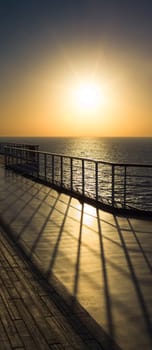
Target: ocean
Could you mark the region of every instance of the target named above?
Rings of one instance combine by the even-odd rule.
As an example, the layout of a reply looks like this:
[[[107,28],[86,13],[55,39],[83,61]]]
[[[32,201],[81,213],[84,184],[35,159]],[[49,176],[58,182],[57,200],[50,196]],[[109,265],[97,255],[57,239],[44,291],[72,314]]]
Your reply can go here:
[[[152,212],[152,138],[86,138],[40,137],[4,138],[0,137],[0,142],[7,142],[31,144],[35,144],[39,145],[39,150],[48,153],[46,162],[44,158],[44,153],[39,153],[39,179],[45,180],[48,184],[52,183],[58,186],[62,186],[67,189],[71,188],[75,192],[93,199],[112,206],[139,209]],[[72,172],[69,158],[64,157],[61,164],[61,157],[55,155],[53,162],[51,154],[62,155],[73,157]],[[90,159],[99,161],[97,171],[95,162],[90,161]],[[82,161],[75,157],[85,158],[84,166]],[[151,165],[151,167],[139,167],[138,165]],[[116,164],[114,170],[110,162]],[[110,163],[108,164],[101,163],[102,161]],[[71,184],[72,177],[72,186]]]
[[[40,150],[52,153],[65,154],[70,156],[88,158],[100,160],[117,163],[131,163],[148,164],[152,164],[152,138],[112,138],[108,137],[102,138],[89,138],[57,137],[0,137],[0,142],[13,142],[34,144],[38,144]]]

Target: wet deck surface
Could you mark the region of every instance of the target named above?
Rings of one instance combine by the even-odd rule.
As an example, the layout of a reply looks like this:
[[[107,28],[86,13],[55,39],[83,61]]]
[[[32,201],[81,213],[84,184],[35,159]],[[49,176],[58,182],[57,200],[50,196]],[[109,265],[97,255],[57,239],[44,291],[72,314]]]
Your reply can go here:
[[[132,350],[141,349],[150,350],[152,346],[152,227],[152,221],[119,217],[94,208],[90,205],[84,204],[73,198],[60,193],[50,188],[15,174],[0,167],[0,218],[1,224],[20,246],[49,282],[61,293],[69,306],[74,310],[75,306],[80,303],[85,310],[90,314],[91,319],[86,321],[87,325],[97,332],[103,346],[107,347],[107,341],[105,333],[112,337],[123,350]],[[96,323],[101,326],[101,335],[98,326],[96,329]],[[93,318],[96,322],[95,325],[91,323]],[[98,348],[93,345],[92,349]]]

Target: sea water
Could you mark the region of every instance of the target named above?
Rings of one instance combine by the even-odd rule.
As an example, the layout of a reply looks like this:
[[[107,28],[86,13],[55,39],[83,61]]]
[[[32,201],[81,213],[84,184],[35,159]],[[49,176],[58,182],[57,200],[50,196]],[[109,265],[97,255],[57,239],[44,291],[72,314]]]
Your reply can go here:
[[[16,142],[21,143],[38,144],[40,150],[52,153],[62,154],[77,157],[89,158],[94,159],[117,163],[127,163],[152,164],[152,138],[112,138],[108,137],[104,138],[94,138],[54,137],[0,137],[0,142]]]
[[[125,200],[125,205],[139,209],[152,210],[152,168],[132,166],[135,164],[148,165],[152,164],[152,138],[77,138],[38,137],[34,138],[30,137],[22,138],[0,138],[0,142],[10,142],[30,144],[35,144],[39,145],[39,150],[43,152],[66,155],[66,156],[97,160],[117,164],[115,168],[115,178],[114,189],[115,197],[114,199],[117,206],[123,206]],[[98,167],[98,197],[100,201],[111,205],[113,200],[112,197],[113,192],[112,181],[112,168],[111,164],[106,165],[100,164]],[[87,161],[85,161],[85,194],[90,197],[96,198],[97,193],[96,188],[96,180],[95,163]],[[82,177],[82,162],[76,159],[73,164],[73,189],[79,193],[83,192]],[[43,178],[47,172],[47,183],[51,182],[52,171],[51,164],[51,156],[47,158],[47,162],[48,166],[46,171],[44,171],[44,158],[42,153],[39,159],[39,176]],[[70,159],[64,159],[64,175],[63,184],[67,189],[70,185]],[[60,158],[56,156],[53,170],[56,183],[60,185],[60,179],[61,177]],[[127,166],[127,180],[125,180],[125,167],[118,164],[132,164],[131,166]]]

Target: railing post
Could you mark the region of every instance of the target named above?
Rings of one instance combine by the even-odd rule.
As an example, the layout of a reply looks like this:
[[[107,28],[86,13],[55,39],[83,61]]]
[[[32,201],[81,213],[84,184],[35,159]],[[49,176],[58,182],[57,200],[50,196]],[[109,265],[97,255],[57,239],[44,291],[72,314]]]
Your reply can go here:
[[[126,191],[127,181],[126,183],[127,179],[127,168],[128,167],[124,166],[124,208],[126,208]]]
[[[39,178],[40,173],[39,169],[40,171],[40,153],[38,152],[36,152],[36,156],[37,162],[36,167],[37,165],[37,178]]]
[[[98,162],[95,162],[95,179],[96,183],[95,181],[96,191],[96,201],[98,201]]]
[[[14,166],[14,158],[13,149],[14,148],[10,149],[11,159],[12,164],[10,164]]]
[[[73,159],[71,156],[70,161],[70,188],[72,192],[73,189]]]
[[[16,157],[15,150],[13,147],[11,150],[10,148],[11,152],[12,160],[13,167],[15,165],[16,159],[15,160]]]
[[[4,151],[5,163],[5,168],[8,166],[7,161],[8,158],[7,153],[7,147],[4,147]]]
[[[8,147],[7,148],[7,164],[9,167],[10,163],[10,151]]]
[[[32,173],[32,178],[34,175],[34,163],[32,158],[33,158],[32,152],[30,152],[30,160]]]
[[[112,201],[112,207],[114,207],[115,195],[115,166],[116,165],[112,164],[112,199],[111,197]]]
[[[63,156],[60,157],[61,161],[61,181],[60,179],[61,183],[61,188],[63,185]]]
[[[85,169],[84,162],[85,162],[83,158],[82,160],[82,194],[84,197],[85,193]]]
[[[28,156],[26,148],[25,150],[25,163],[28,168]]]
[[[44,170],[45,182],[47,179],[47,170],[46,172],[47,168],[47,155],[45,152],[44,157]]]
[[[52,155],[52,184],[54,184],[54,155]]]

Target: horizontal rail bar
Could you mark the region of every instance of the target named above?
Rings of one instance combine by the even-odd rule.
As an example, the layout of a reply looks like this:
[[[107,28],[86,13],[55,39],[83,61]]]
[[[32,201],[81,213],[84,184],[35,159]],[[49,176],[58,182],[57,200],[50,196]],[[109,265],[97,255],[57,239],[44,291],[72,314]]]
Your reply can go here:
[[[52,153],[43,151],[29,149],[27,148],[23,148],[13,147],[13,149],[16,149],[22,151],[22,150],[26,151],[33,153],[33,152],[41,154],[45,154],[60,157],[67,158],[71,159],[70,158],[77,160],[82,160],[91,162],[95,163],[108,165],[112,165],[120,167],[126,166],[127,167],[135,167],[148,168],[152,168],[152,164],[146,164],[148,163],[143,164],[135,163],[117,163],[109,162],[101,160],[89,158],[77,157],[72,156],[63,154]],[[6,146],[5,148],[11,148]]]

